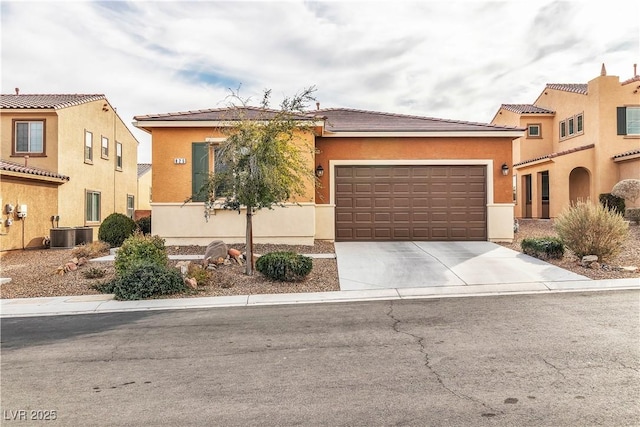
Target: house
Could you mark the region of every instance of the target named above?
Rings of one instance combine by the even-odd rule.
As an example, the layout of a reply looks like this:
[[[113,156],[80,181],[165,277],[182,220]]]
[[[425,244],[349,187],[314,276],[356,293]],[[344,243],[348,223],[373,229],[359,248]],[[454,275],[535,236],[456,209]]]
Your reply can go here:
[[[509,241],[513,239],[513,208],[510,176],[506,176],[511,165],[513,139],[523,136],[522,128],[350,109],[336,108],[319,110],[297,118],[311,126],[315,131],[298,135],[299,144],[310,146],[309,169],[315,169],[321,184],[319,188],[310,185],[306,195],[285,207],[259,211],[253,221],[254,242],[312,245],[314,239],[345,241],[382,240],[472,240]],[[185,203],[199,188],[202,174],[215,171],[216,146],[224,140],[224,128],[234,124],[228,108],[136,116],[134,125],[152,135],[152,229],[170,244],[207,244],[214,238],[231,243],[245,241],[245,215],[214,208],[205,219],[205,201],[194,199]],[[248,106],[243,112],[249,117],[257,115],[258,110]]]
[[[634,77],[621,82],[618,76],[608,76],[603,64],[601,75],[584,84],[547,84],[533,104],[502,104],[491,123],[497,125],[515,126],[526,129],[526,134],[513,141],[513,168],[515,216],[519,218],[554,218],[573,203],[579,200],[598,200],[600,194],[611,192],[613,186],[622,179],[640,178],[640,79],[634,67]]]
[[[0,190],[2,217],[0,228],[0,244],[2,250],[42,247],[44,238],[50,234],[52,228],[73,227],[91,228],[92,239],[97,239],[97,229],[105,217],[115,211],[132,216],[135,207],[137,156],[138,142],[103,94],[20,94],[16,88],[16,94],[0,94],[1,143]],[[26,210],[26,216],[19,211]]]
[[[151,177],[152,165],[148,163],[139,163],[137,166],[137,194],[134,218],[137,220],[151,215],[151,204],[152,196]]]

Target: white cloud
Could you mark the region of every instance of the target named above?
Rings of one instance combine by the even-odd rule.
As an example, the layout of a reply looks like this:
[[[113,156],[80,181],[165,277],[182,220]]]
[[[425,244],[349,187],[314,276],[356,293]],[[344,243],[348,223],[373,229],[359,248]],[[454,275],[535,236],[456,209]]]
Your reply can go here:
[[[639,6],[635,1],[613,1],[603,2],[581,1],[569,2],[487,1],[311,2],[112,1],[106,2],[2,2],[2,93],[10,93],[19,86],[22,93],[104,93],[128,124],[137,115],[218,107],[224,104],[227,88],[242,85],[241,94],[259,99],[264,88],[272,88],[276,104],[280,95],[290,95],[310,85],[317,85],[317,96],[323,107],[341,106],[472,121],[489,121],[501,103],[532,103],[548,82],[585,82],[597,76],[604,61],[609,73],[627,79],[640,56]],[[149,136],[133,128],[141,143],[139,162],[150,162]]]

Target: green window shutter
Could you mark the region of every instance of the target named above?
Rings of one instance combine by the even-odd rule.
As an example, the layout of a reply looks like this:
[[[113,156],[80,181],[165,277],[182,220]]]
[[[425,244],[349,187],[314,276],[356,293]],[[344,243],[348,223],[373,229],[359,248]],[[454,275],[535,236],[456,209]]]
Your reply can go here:
[[[192,143],[192,201],[205,201],[207,195],[200,192],[207,181],[209,173],[209,147],[208,143]]]
[[[617,107],[617,134],[620,135],[625,135],[627,134],[626,123],[626,107]]]

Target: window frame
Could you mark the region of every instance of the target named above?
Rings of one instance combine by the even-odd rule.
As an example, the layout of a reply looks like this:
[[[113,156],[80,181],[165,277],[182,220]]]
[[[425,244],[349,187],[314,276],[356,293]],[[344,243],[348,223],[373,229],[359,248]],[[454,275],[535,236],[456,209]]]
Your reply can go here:
[[[46,157],[46,119],[42,118],[31,118],[27,119],[12,119],[12,134],[11,157],[22,157],[26,155],[33,157]],[[31,123],[42,123],[42,151],[40,152],[30,151],[31,139],[32,138],[28,138],[29,151],[18,151],[17,148],[18,139],[17,136],[17,123],[29,123],[29,134],[31,131],[30,127]]]
[[[561,141],[578,136],[585,134],[584,133],[584,112],[582,112],[566,118],[559,122],[559,136]]]
[[[101,158],[104,159],[108,159],[109,157],[109,138],[103,135],[102,137],[101,135]]]
[[[88,164],[93,164],[93,133],[85,129],[84,134],[84,162]]]
[[[559,122],[559,131],[560,139],[562,140],[567,138],[567,125],[566,120],[563,120]]]
[[[532,139],[538,139],[542,138],[541,128],[542,129],[541,123],[528,123],[527,126],[527,138]],[[532,128],[537,128],[537,133],[536,135],[532,135],[530,131],[531,129]]]
[[[123,171],[123,150],[122,143],[116,141],[116,158],[115,169],[119,171]]]
[[[85,189],[85,223],[87,224],[91,223],[95,224],[101,222],[101,191]],[[93,202],[93,197],[97,197],[97,211],[93,212],[94,207],[92,202]]]
[[[631,105],[623,107],[625,111],[624,118],[624,135],[627,135],[631,137],[640,137],[640,106]],[[636,129],[632,132],[630,132],[630,116],[629,112],[631,111],[637,112],[637,118],[632,116],[632,122]]]

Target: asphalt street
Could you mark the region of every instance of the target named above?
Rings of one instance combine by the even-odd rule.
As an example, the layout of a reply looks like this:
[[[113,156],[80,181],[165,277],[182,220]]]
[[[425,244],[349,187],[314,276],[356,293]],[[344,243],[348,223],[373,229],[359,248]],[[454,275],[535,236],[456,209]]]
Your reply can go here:
[[[625,426],[638,425],[640,413],[640,291],[619,291],[436,299],[139,312],[1,319],[1,387],[2,425],[180,426],[399,425],[434,426]]]

